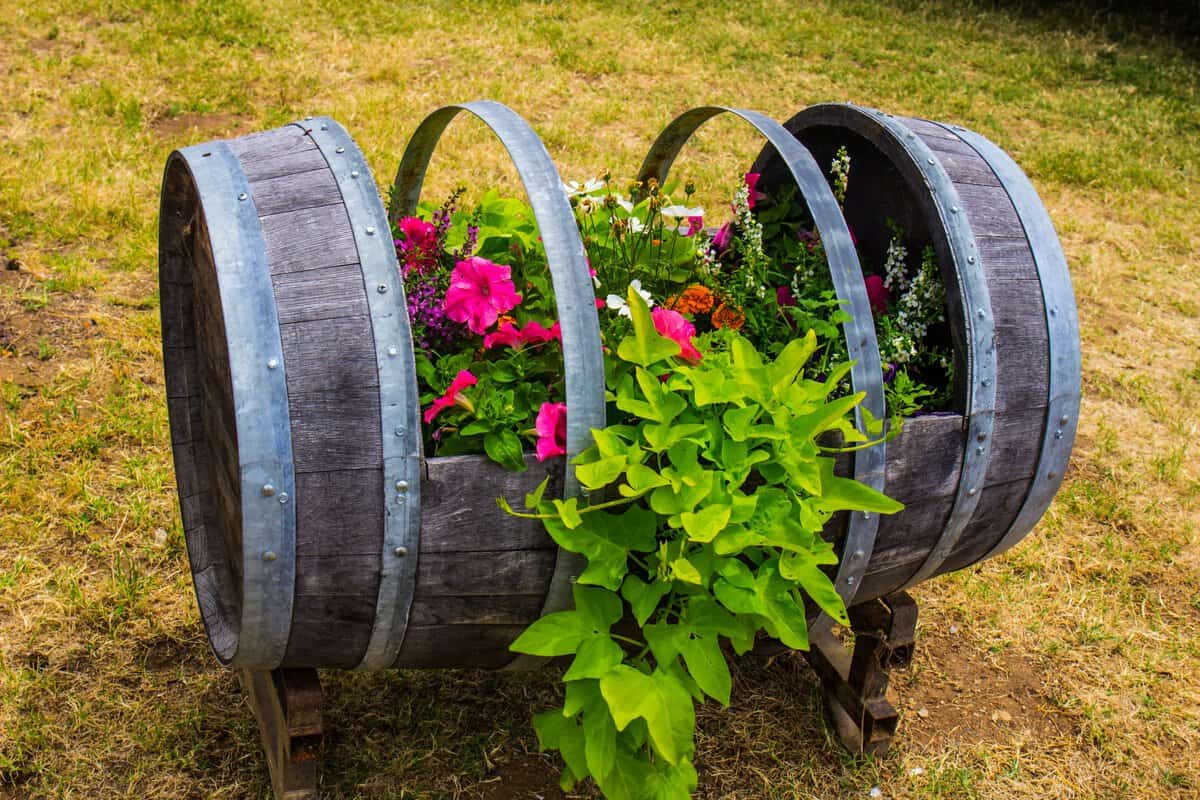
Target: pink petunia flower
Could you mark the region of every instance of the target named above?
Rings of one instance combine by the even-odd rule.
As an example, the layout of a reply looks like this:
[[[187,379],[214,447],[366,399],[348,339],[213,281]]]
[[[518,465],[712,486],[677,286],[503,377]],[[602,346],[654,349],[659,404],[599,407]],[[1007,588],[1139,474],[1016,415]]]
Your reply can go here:
[[[470,401],[460,396],[462,391],[469,387],[477,384],[477,379],[469,370],[461,370],[442,397],[435,399],[430,407],[424,414],[424,422],[429,425],[443,409],[456,405],[471,409]]]
[[[481,335],[496,322],[500,314],[509,311],[521,302],[522,298],[515,290],[511,277],[510,267],[494,263],[481,257],[474,256],[456,263],[443,306],[449,318],[460,323],[465,323],[472,332]]]
[[[719,251],[723,251],[729,247],[732,235],[732,227],[730,222],[726,222],[717,232],[713,237],[712,242],[713,246]]]
[[[541,405],[535,423],[535,429],[539,437],[536,446],[536,455],[539,462],[552,457],[566,454],[567,416],[567,408],[565,403],[547,403]]]
[[[694,346],[692,338],[695,334],[695,328],[683,315],[676,311],[659,307],[653,309],[651,313],[656,330],[659,334],[674,341],[679,344],[681,349],[680,356],[684,360],[694,364],[700,361],[702,357],[700,352]]]
[[[695,215],[687,217],[688,229],[682,234],[686,237],[691,237],[695,235],[703,229],[703,215]]]
[[[767,196],[763,193],[758,191],[756,187],[761,175],[758,173],[746,173],[744,177],[745,183],[748,190],[748,209],[754,209],[757,202],[766,199]]]
[[[419,250],[430,252],[436,248],[437,240],[437,232],[435,226],[431,223],[416,217],[406,217],[400,220],[398,227],[404,238],[399,245],[402,251]]]
[[[561,327],[557,321],[548,329],[535,321],[530,321],[523,327],[519,329],[511,322],[506,322],[494,332],[486,335],[483,343],[484,349],[490,349],[497,346],[506,346],[516,348],[520,348],[528,344],[540,344],[556,340],[561,341]]]
[[[886,312],[889,303],[890,297],[889,291],[885,285],[881,276],[875,275],[870,275],[865,278],[865,285],[872,312],[876,314],[882,314]]]

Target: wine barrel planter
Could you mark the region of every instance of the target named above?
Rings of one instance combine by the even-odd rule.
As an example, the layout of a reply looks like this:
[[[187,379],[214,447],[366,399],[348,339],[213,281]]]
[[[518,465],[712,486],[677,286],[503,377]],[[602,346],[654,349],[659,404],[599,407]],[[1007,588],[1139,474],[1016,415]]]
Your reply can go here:
[[[570,578],[579,568],[560,554],[537,522],[509,517],[496,509],[496,496],[518,497],[551,474],[554,492],[574,490],[563,459],[511,474],[482,457],[423,458],[412,342],[388,219],[363,156],[347,133],[331,119],[315,118],[264,133],[181,149],[170,156],[165,170],[160,219],[160,278],[164,356],[171,434],[186,541],[199,607],[214,651],[222,664],[253,669],[284,667],[504,667],[514,660],[507,645],[545,610],[569,603]],[[513,112],[492,102],[436,111],[415,135],[398,180],[398,197],[414,200],[432,147],[450,118],[465,109],[486,122],[509,149],[527,186],[545,242],[559,305],[567,373],[569,454],[584,449],[591,428],[603,425],[603,373],[598,324],[583,247],[558,176],[538,138]]]
[[[510,517],[496,509],[496,496],[519,497],[550,475],[552,493],[568,496],[578,488],[564,458],[510,473],[481,456],[423,458],[413,348],[388,218],[361,152],[337,122],[316,117],[265,133],[181,149],[165,165],[160,224],[160,274],[164,355],[171,432],[184,528],[199,606],[214,651],[222,664],[258,670],[281,667],[426,668],[531,666],[537,660],[515,659],[506,647],[537,617],[568,605],[578,559],[558,550],[537,522]],[[851,228],[870,256],[882,256],[889,216],[910,232],[910,253],[932,244],[943,267],[958,367],[957,412],[909,419],[899,437],[846,458],[844,471],[908,504],[894,517],[851,514],[836,532],[842,552],[836,584],[847,605],[862,603],[1006,550],[1033,528],[1058,487],[1071,449],[1079,405],[1079,352],[1075,308],[1064,258],[1048,218],[1028,180],[1008,157],[980,136],[956,127],[840,105],[809,108],[783,125],[754,112],[710,107],[688,111],[664,130],[646,158],[640,176],[664,179],[677,153],[702,123],[728,112],[752,125],[768,142],[756,165],[764,189],[794,181],[822,236],[838,295],[851,312],[844,329],[855,366],[850,378],[874,416],[886,415],[879,351]],[[534,209],[553,280],[562,331],[568,409],[568,456],[588,446],[590,429],[604,425],[603,364],[593,290],[574,217],[546,149],[528,126],[504,106],[485,102],[442,108],[426,118],[408,144],[393,189],[392,220],[415,209],[426,168],[444,128],[463,111],[483,121],[508,149]],[[842,144],[854,164],[843,217],[822,171]]]
[[[887,595],[938,574],[960,569],[1001,553],[1022,539],[1041,517],[1061,484],[1074,439],[1080,404],[1080,354],[1076,307],[1064,255],[1047,213],[1027,177],[1005,153],[981,135],[957,126],[891,115],[846,104],[822,104],[805,109],[783,125],[827,170],[838,148],[845,146],[851,158],[851,175],[843,212],[861,248],[875,264],[883,264],[891,233],[885,222],[891,218],[905,231],[910,255],[932,245],[943,273],[956,363],[955,412],[906,419],[900,436],[888,444],[882,490],[906,504],[905,511],[880,519],[874,545],[853,599],[860,602]],[[768,191],[791,179],[781,154],[768,146],[751,169],[762,174],[759,185]],[[838,536],[850,541],[855,520]]]

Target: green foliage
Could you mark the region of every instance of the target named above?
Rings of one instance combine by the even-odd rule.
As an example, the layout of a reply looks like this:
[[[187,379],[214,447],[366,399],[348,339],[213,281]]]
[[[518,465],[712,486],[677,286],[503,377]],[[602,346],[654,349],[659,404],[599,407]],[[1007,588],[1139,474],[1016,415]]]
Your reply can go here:
[[[590,777],[609,800],[683,800],[696,788],[694,753],[695,703],[710,697],[727,706],[732,686],[723,641],[739,654],[749,650],[760,632],[795,648],[808,648],[807,615],[817,607],[847,625],[846,611],[825,569],[837,563],[833,546],[820,535],[834,511],[849,510],[895,513],[903,506],[868,487],[834,474],[833,460],[817,442],[832,432],[851,443],[865,442],[849,419],[861,395],[830,399],[832,386],[805,377],[805,366],[819,347],[814,333],[792,341],[773,359],[764,358],[747,339],[732,331],[713,332],[700,343],[705,356],[695,365],[679,360],[679,345],[657,333],[645,300],[632,288],[628,295],[632,329],[608,360],[610,399],[632,422],[594,431],[594,444],[576,459],[576,474],[592,501],[544,499],[545,484],[525,498],[528,512],[512,512],[540,519],[561,548],[586,556],[587,565],[574,586],[575,608],[538,619],[513,643],[512,650],[536,656],[570,656],[563,707],[539,714],[534,721],[541,747],[561,752],[564,789]],[[626,616],[637,628],[612,630]]]

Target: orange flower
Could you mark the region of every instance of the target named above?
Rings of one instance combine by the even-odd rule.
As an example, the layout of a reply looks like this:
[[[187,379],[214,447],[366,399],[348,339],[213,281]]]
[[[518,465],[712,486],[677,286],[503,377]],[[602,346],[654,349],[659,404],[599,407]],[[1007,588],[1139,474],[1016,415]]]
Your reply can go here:
[[[720,329],[728,327],[733,330],[737,330],[741,329],[745,322],[745,317],[741,310],[730,307],[723,302],[711,316],[711,321],[714,328]]]
[[[710,313],[715,305],[715,298],[712,292],[706,287],[698,284],[689,286],[679,295],[670,297],[667,302],[667,307],[684,314]]]

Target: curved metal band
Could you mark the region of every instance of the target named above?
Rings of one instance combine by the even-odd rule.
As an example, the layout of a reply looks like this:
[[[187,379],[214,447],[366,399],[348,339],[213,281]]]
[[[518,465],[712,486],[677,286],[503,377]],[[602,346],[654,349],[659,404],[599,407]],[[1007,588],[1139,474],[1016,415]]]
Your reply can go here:
[[[394,663],[403,641],[414,594],[420,534],[421,438],[419,399],[414,353],[403,286],[388,219],[372,175],[360,149],[342,126],[328,117],[317,117],[298,123],[317,146],[333,174],[347,212],[359,258],[373,337],[379,386],[384,488],[384,526],[381,557],[381,573],[372,633],[357,669],[385,669]]]
[[[731,113],[752,125],[775,149],[788,168],[808,206],[824,246],[837,296],[851,316],[843,328],[849,356],[855,363],[851,371],[852,387],[867,394],[862,404],[877,420],[885,419],[885,404],[880,357],[870,306],[856,250],[844,217],[830,188],[812,154],[779,123],[759,113],[740,109],[709,106],[693,109],[677,117],[660,134],[647,155],[639,172],[640,181],[654,176],[663,184],[678,153],[699,127],[708,120],[722,113]],[[873,550],[879,522],[878,515],[859,513],[850,516],[835,586],[847,607],[851,606]],[[879,491],[884,490],[886,454],[884,442],[857,452],[854,461],[854,478]],[[865,432],[861,410],[857,410],[857,425]],[[830,624],[824,614],[812,627]]]
[[[282,662],[288,644],[295,587],[295,504],[289,501],[295,493],[289,410],[278,320],[265,244],[248,182],[235,154],[224,142],[215,142],[177,150],[186,163],[202,202],[219,288],[227,344],[236,423],[242,508],[242,595],[237,650],[224,663],[229,666],[270,669]],[[261,490],[266,483],[276,487],[279,493],[266,497]]]
[[[967,357],[967,436],[962,467],[950,515],[938,539],[918,569],[902,588],[906,589],[936,574],[959,541],[977,508],[990,458],[992,434],[994,426],[997,365],[994,319],[988,290],[974,235],[963,204],[951,179],[934,152],[918,135],[893,117],[881,111],[846,105],[862,117],[867,126],[890,138],[911,162],[928,187],[936,212],[946,234],[950,250],[953,273],[962,302],[965,337],[969,345]]]
[[[415,213],[428,163],[445,128],[461,111],[469,112],[486,124],[506,148],[526,190],[542,239],[554,288],[562,336],[567,413],[567,448],[563,496],[578,495],[579,489],[570,460],[592,443],[591,430],[606,425],[603,354],[592,285],[585,251],[571,207],[558,173],[543,143],[528,124],[508,107],[494,101],[479,101],[440,108],[424,119],[408,143],[395,180],[391,220]],[[541,614],[572,608],[571,582],[583,569],[583,558],[560,548]],[[543,659],[519,656],[509,666],[523,668],[542,663]]]
[[[1013,202],[1032,252],[1040,281],[1048,328],[1049,362],[1048,404],[1038,464],[1028,495],[1008,531],[983,559],[990,558],[1005,552],[1028,534],[1044,514],[1062,482],[1073,446],[1081,402],[1081,359],[1079,327],[1076,304],[1066,259],[1050,218],[1033,185],[1012,158],[985,137],[961,127],[951,126],[952,131],[975,150],[990,166]]]

